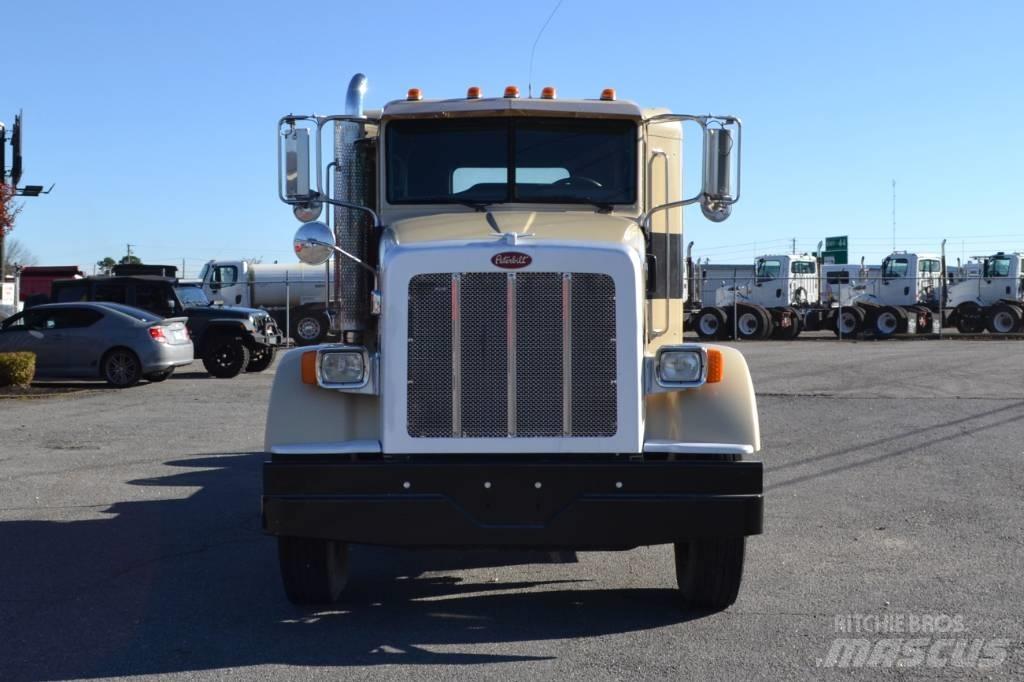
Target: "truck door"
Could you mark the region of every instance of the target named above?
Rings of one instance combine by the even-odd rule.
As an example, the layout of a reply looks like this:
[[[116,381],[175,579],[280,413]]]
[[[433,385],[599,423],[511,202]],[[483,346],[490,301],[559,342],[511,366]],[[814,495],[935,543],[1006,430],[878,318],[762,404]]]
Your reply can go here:
[[[755,279],[750,298],[752,302],[756,303],[765,307],[775,307],[789,305],[785,297],[788,292],[789,273],[784,271],[782,258],[758,258],[755,265]]]
[[[222,302],[226,305],[243,305],[245,295],[245,283],[242,276],[240,264],[233,263],[229,264],[213,263],[210,268],[208,275],[208,282],[203,284],[208,290],[212,300]]]
[[[1001,299],[1012,299],[1016,297],[1019,285],[1011,272],[1012,265],[1011,256],[997,255],[985,260],[983,267],[980,297],[985,304],[990,305]]]
[[[892,256],[883,261],[881,285],[879,289],[878,296],[882,303],[889,305],[908,305],[915,302],[916,278],[910,267],[910,258],[901,256]]]

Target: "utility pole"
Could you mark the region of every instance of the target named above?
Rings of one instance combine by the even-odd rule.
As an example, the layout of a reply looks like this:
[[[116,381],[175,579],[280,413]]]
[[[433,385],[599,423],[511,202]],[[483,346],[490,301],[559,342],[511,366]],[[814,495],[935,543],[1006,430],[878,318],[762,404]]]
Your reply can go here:
[[[791,252],[794,256],[797,252],[797,248],[796,243],[797,242],[796,238],[792,238],[792,243]]]
[[[892,251],[896,251],[896,182],[894,178],[892,181],[892,237],[893,241],[892,246]]]
[[[125,245],[127,248],[126,263],[130,264],[131,263],[132,251],[132,247],[135,246],[129,243]]]

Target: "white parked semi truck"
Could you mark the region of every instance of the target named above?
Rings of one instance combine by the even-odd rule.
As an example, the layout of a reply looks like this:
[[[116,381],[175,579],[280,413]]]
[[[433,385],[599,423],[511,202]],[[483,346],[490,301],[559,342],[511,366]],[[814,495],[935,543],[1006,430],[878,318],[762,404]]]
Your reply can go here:
[[[329,267],[308,265],[303,263],[267,264],[242,259],[238,260],[213,260],[206,263],[200,274],[201,285],[210,300],[230,305],[264,309],[274,317],[280,329],[287,329],[292,339],[299,345],[315,344],[325,340],[330,328],[330,302],[333,279]]]
[[[334,257],[340,294],[333,319],[341,342],[290,351],[277,366],[267,418],[262,504],[263,528],[277,539],[285,592],[294,603],[332,602],[345,585],[351,543],[403,546],[621,550],[652,544],[673,544],[683,604],[724,609],[736,599],[743,571],[745,538],[762,530],[762,463],[752,459],[761,447],[755,396],[745,358],[733,348],[683,343],[682,206],[697,203],[714,222],[726,219],[739,195],[740,121],[733,116],[687,116],[637,106],[606,90],[596,99],[561,99],[552,87],[529,99],[510,86],[501,97],[486,97],[475,87],[457,99],[425,99],[418,89],[376,111],[363,111],[364,78],[357,74],[350,85],[344,115],[283,117],[279,122],[280,196],[303,222],[293,243],[300,260],[315,265]],[[695,130],[704,152],[702,187],[688,198],[682,194],[683,124]],[[329,207],[327,222],[315,221]]]
[[[819,265],[815,257],[806,254],[766,256],[756,259],[754,279],[741,285],[724,284],[715,291],[715,305],[702,308],[693,319],[693,325],[701,338],[706,340],[736,338],[747,340],[772,338],[792,339],[804,331],[831,330],[841,337],[855,337],[862,333],[878,338],[888,338],[898,333],[924,333],[938,330],[940,301],[943,284],[941,258],[936,255],[896,251],[886,258],[877,272],[864,266]]]
[[[999,252],[991,256],[978,258],[963,268],[965,277],[947,287],[946,307],[950,310],[946,323],[955,326],[962,333],[980,333],[987,329],[992,334],[1002,334],[1020,332],[1024,327],[1024,253],[1014,252]]]

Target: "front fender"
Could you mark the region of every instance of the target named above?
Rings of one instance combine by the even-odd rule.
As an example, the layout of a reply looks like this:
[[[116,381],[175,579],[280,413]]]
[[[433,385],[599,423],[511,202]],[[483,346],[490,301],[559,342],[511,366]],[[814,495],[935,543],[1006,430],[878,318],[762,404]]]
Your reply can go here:
[[[300,349],[290,350],[282,355],[277,367],[269,401],[264,444],[266,452],[301,451],[304,444],[319,444],[321,451],[332,450],[331,444],[380,442],[379,396],[341,392],[303,383],[301,376],[301,358],[303,353],[316,350],[317,346],[308,346]]]
[[[662,441],[691,443],[751,445],[755,451],[761,450],[759,421],[754,390],[747,363],[739,351],[728,346],[707,345],[723,352],[724,374],[721,382],[705,384],[699,388],[647,395],[645,402],[646,411],[645,442]]]

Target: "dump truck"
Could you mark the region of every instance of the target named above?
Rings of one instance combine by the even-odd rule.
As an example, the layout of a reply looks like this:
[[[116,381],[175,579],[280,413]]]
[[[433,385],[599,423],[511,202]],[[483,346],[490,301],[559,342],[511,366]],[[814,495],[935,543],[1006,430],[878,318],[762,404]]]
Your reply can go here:
[[[682,207],[696,203],[709,220],[723,222],[738,199],[742,124],[737,117],[675,114],[619,99],[611,88],[592,99],[562,99],[548,86],[536,97],[522,97],[514,85],[492,98],[471,86],[464,97],[428,100],[418,88],[376,110],[363,109],[366,78],[359,73],[350,83],[343,115],[285,115],[278,123],[279,195],[302,223],[292,243],[299,260],[314,266],[334,262],[337,308],[331,318],[339,341],[292,350],[280,358],[266,413],[261,525],[276,541],[284,592],[296,604],[337,601],[348,578],[350,544],[409,547],[571,550],[625,550],[646,545],[673,544],[681,602],[690,607],[725,608],[736,599],[743,574],[745,538],[762,532],[763,476],[755,395],[746,361],[735,348],[683,342]],[[704,157],[699,190],[683,195],[683,128],[695,131]]]

